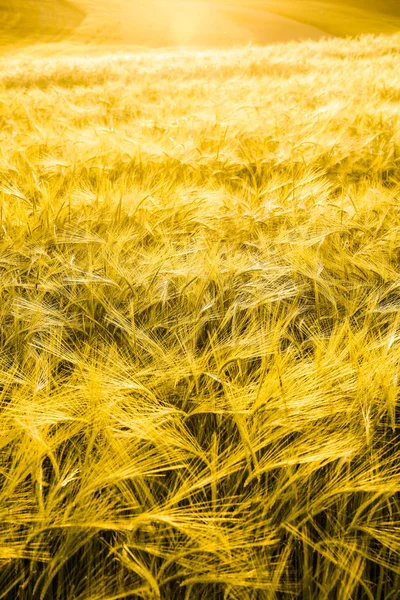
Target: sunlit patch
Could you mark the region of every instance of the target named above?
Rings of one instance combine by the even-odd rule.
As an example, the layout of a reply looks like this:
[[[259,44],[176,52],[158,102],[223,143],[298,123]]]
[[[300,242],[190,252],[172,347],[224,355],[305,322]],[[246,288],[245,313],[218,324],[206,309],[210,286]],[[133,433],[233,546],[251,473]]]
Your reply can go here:
[[[169,27],[171,40],[179,45],[189,44],[195,42],[199,37],[199,32],[204,32],[207,36],[207,32],[215,19],[215,9],[209,4],[193,2],[177,2],[171,6],[169,15],[170,17]]]

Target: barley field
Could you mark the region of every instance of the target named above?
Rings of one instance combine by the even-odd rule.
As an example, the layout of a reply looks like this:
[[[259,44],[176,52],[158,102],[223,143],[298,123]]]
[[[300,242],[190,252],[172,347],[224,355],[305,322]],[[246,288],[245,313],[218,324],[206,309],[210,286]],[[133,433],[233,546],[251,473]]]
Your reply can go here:
[[[400,597],[400,420],[399,397],[400,336],[400,34],[216,50],[165,49],[42,56],[30,50],[2,56],[0,74],[0,401],[0,598],[7,600],[283,600],[394,600]]]

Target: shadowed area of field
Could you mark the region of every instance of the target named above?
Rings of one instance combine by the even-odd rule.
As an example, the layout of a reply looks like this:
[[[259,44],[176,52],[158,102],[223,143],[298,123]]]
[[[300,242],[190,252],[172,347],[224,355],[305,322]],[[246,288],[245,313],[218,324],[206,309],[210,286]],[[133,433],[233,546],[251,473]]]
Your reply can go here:
[[[359,35],[365,33],[379,34],[384,33],[390,34],[400,30],[400,2],[396,0],[236,0],[236,3],[273,12],[319,28],[333,35],[342,37]],[[215,0],[217,2],[226,3],[232,0]]]
[[[86,15],[77,4],[72,4],[64,0],[0,0],[0,45],[25,42],[46,41],[64,38],[77,28]]]

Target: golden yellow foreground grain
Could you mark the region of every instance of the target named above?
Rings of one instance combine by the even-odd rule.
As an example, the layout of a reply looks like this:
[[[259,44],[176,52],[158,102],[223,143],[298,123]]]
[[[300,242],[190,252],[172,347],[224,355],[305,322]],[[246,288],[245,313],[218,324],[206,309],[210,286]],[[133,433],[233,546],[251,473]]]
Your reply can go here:
[[[0,80],[0,599],[8,600],[154,600],[396,599],[400,588],[399,472],[400,254],[399,167],[400,35],[218,50],[176,49],[77,53],[62,44],[11,53],[1,59]]]

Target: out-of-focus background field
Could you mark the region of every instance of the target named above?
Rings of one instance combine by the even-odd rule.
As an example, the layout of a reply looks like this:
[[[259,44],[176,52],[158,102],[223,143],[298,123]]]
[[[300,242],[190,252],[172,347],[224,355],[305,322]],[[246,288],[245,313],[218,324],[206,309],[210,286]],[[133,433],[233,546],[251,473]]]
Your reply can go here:
[[[310,0],[112,0],[0,0],[0,44],[5,45],[66,40],[82,43],[120,44],[156,46],[175,45],[216,46],[245,44],[249,42],[260,44],[297,39],[317,39],[324,35],[344,36],[365,33],[392,33],[400,29],[400,4],[395,0]]]
[[[0,600],[395,600],[400,594],[400,419],[399,396],[400,340],[400,42],[394,5],[343,4],[279,2],[279,16],[271,17],[266,3],[229,4],[190,1],[170,14],[165,3],[106,2],[57,2],[15,2],[3,5],[0,88]],[[335,37],[363,31],[386,32],[352,39]],[[262,42],[292,40],[264,47]]]

